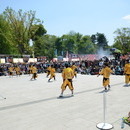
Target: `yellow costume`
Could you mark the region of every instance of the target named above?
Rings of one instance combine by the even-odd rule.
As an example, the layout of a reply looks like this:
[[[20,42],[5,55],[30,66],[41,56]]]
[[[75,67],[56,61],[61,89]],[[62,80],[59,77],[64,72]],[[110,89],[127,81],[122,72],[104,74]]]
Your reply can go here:
[[[63,70],[62,75],[63,79],[63,83],[61,87],[61,95],[58,97],[63,97],[63,93],[67,86],[68,86],[72,93],[72,97],[73,96],[73,92],[74,88],[72,82],[72,80],[74,76],[73,70],[68,66],[70,65],[66,65],[66,68]]]
[[[53,64],[49,70],[50,70],[50,77],[48,81],[49,82],[53,77],[55,81],[55,68],[53,68]]]
[[[32,74],[32,70],[33,66],[31,65],[29,65],[28,71],[29,75]]]
[[[32,71],[32,75],[33,73],[31,80],[34,79],[34,81],[37,77],[37,69],[33,64]]]
[[[16,74],[19,75],[21,74],[20,70],[21,72],[20,67],[16,66],[18,67],[15,67]]]
[[[126,63],[128,64],[125,64],[124,70],[125,76],[125,82],[127,86],[130,81],[130,63]]]
[[[73,71],[75,77],[77,77],[77,72],[76,71],[77,67],[74,65],[71,66],[71,67]]]
[[[63,83],[61,87],[62,90],[65,90],[67,86],[68,86],[70,90],[71,90],[75,89],[73,87],[72,80],[74,76],[73,70],[72,69],[68,67],[69,68],[64,69],[62,73],[63,81]]]
[[[9,75],[13,76],[14,67],[10,67],[8,68],[9,72]]]
[[[110,81],[109,78],[111,73],[113,73],[113,71],[107,66],[105,67],[101,70],[102,71],[98,73],[101,75],[103,75],[103,85],[105,88],[106,90],[107,88],[106,89],[107,84],[109,86]]]
[[[45,77],[48,77],[50,75],[51,67],[50,65],[47,69],[47,76]]]

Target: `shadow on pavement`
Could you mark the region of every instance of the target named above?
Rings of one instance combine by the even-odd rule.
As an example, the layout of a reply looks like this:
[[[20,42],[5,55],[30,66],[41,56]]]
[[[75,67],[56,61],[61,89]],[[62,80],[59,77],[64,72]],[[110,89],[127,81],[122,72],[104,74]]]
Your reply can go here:
[[[24,106],[31,105],[43,102],[51,100],[59,99],[56,97],[51,97],[49,98],[43,99],[29,102],[18,104],[9,106],[1,107],[0,106],[0,111],[4,110],[11,109]],[[88,90],[86,90],[79,92],[74,93],[74,95],[76,95],[84,93],[93,91],[102,89],[102,87],[97,88]],[[114,86],[122,84],[123,83],[119,83],[117,84],[112,85],[110,86]],[[70,96],[66,97],[68,96],[64,97],[63,99],[68,98],[70,98]],[[7,100],[6,98],[5,102]],[[103,89],[103,91],[104,91],[104,90]],[[101,92],[100,91],[100,93],[101,93]],[[72,96],[71,95],[71,97],[72,97]],[[61,98],[60,97],[60,99],[61,99]]]

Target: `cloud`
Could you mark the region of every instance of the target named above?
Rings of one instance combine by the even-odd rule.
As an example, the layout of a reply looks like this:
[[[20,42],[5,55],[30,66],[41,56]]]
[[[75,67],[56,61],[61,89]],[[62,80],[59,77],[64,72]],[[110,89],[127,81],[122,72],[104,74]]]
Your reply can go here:
[[[128,16],[124,16],[123,19],[126,20],[130,20],[130,15],[126,15]]]

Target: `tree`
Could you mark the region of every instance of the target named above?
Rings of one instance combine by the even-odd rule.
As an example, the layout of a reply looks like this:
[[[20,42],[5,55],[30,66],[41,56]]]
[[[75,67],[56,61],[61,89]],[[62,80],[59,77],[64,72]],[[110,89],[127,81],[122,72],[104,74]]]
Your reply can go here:
[[[68,34],[64,35],[61,37],[62,45],[63,48],[65,49],[63,49],[66,53],[68,51],[70,53],[74,53],[74,43],[75,45],[74,37],[71,35],[66,35]]]
[[[91,41],[95,44],[96,44],[97,38],[95,37],[97,36],[93,34],[92,36],[91,34]]]
[[[58,56],[62,55],[62,52],[64,48],[63,47],[62,43],[62,39],[63,38],[57,37],[55,42],[55,46],[56,50],[55,50],[57,54],[56,53],[56,57],[58,54]]]
[[[72,30],[71,32],[68,32],[70,33],[64,35],[57,39],[55,45],[59,56],[60,55],[61,55],[62,52],[66,52],[64,53],[65,55],[67,51],[69,53],[80,54],[84,54],[95,53],[96,51],[96,46],[93,42],[92,44],[91,37],[88,35],[83,36],[82,34],[73,32]]]
[[[32,25],[30,33],[32,41],[33,40],[34,41],[38,39],[38,37],[42,37],[43,35],[47,33],[47,32],[43,25],[41,24],[38,25],[34,24],[36,25]]]
[[[125,53],[130,52],[130,28],[119,28],[121,29],[117,29],[114,33],[118,36],[115,37],[113,47],[118,48],[116,49],[122,50],[122,53]]]
[[[93,42],[92,44],[91,37],[88,35],[84,35],[86,36],[83,36],[78,46],[78,54],[91,54],[96,52],[96,47],[95,49]]]
[[[34,46],[35,56],[47,56],[49,60],[53,58],[54,58],[54,52],[56,48],[55,46],[55,42],[57,38],[56,36],[52,35],[43,35],[43,36],[38,38],[34,43]]]
[[[11,30],[9,24],[1,14],[0,16],[0,54],[12,54],[10,53],[17,52],[15,51],[17,50],[12,47],[13,41],[12,35],[11,34]]]
[[[44,56],[43,45],[44,39],[43,35],[44,37],[44,33],[45,35],[47,31],[46,30],[42,24],[38,24],[40,25],[33,25],[31,28],[31,32],[30,30],[31,34],[31,38],[33,42],[33,44],[31,48],[31,52],[35,52],[35,57],[36,55],[39,56]]]
[[[4,15],[6,19],[9,24],[12,31],[12,35],[14,40],[14,46],[19,50],[17,51],[21,54],[28,53],[30,53],[29,41],[32,37],[33,33],[32,34],[32,27],[35,23],[35,25],[40,24],[41,24],[41,22],[38,18],[37,20],[35,16],[35,11],[31,11],[31,10],[27,12],[22,12],[24,11],[20,10],[17,12],[12,9],[7,7],[3,13],[3,17]],[[33,31],[35,33],[38,28],[35,28]]]
[[[97,42],[97,46],[100,48],[106,49],[108,46],[107,42],[108,44],[108,42],[104,34],[100,33],[97,33],[96,36]]]

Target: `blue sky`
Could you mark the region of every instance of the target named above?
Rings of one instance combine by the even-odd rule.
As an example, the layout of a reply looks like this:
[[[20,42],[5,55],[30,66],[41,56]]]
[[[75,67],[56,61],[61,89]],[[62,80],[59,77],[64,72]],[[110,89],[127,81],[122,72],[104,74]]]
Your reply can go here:
[[[22,11],[27,11],[31,10],[36,11],[36,17],[45,22],[43,24],[46,29],[48,34],[59,36],[61,36],[68,33],[72,31],[78,32],[84,35],[90,35],[98,33],[96,32],[103,33],[104,33],[109,42],[108,44],[111,45],[113,44],[114,38],[116,35],[112,33],[118,28],[126,27],[130,27],[130,0],[0,0],[0,14],[4,11],[7,6],[11,7],[13,10],[17,11],[20,9],[24,10]]]

